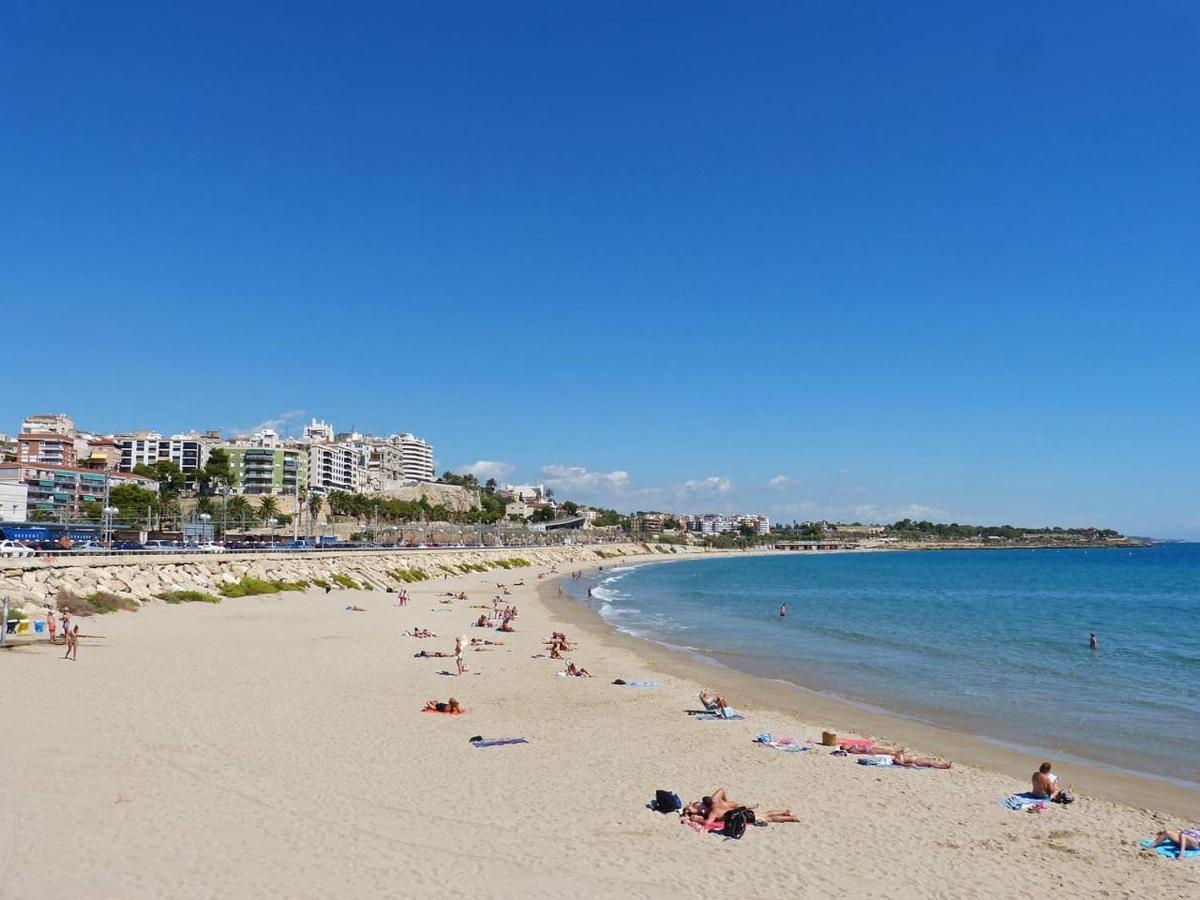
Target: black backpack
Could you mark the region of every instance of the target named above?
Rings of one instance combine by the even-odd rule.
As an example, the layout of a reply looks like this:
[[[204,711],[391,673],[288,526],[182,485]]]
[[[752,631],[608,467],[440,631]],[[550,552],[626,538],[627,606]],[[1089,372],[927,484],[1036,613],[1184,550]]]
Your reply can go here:
[[[723,836],[735,839],[742,839],[748,825],[755,824],[755,812],[744,807],[739,807],[726,813],[723,818],[724,826],[721,832]]]
[[[682,807],[682,802],[678,795],[672,792],[661,790],[656,790],[655,799],[652,805],[653,809],[665,814],[679,811]]]

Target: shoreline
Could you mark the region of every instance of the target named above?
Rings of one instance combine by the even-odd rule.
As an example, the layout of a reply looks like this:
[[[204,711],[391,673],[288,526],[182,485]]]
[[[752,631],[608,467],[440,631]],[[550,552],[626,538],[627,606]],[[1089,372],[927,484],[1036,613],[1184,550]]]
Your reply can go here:
[[[953,761],[1026,781],[1041,760],[1037,748],[1025,748],[1017,742],[932,724],[887,708],[877,708],[788,681],[748,673],[696,652],[623,632],[584,602],[566,593],[559,599],[555,589],[568,575],[538,585],[538,595],[551,613],[603,643],[633,652],[655,673],[690,680],[700,687],[721,684],[721,692],[738,697],[737,708],[760,709],[794,718],[813,729],[817,727],[917,748]],[[1058,752],[1057,760],[1071,769],[1070,783],[1086,795],[1139,809],[1147,809],[1188,818],[1200,807],[1200,789],[1145,773],[1130,771]],[[720,558],[698,554],[677,559],[654,557],[631,557],[628,565],[646,565]]]
[[[45,643],[0,655],[7,689],[0,696],[0,756],[8,764],[0,786],[0,810],[13,810],[1,866],[5,896],[122,898],[396,896],[547,897],[582,888],[587,897],[658,900],[702,879],[705,891],[747,898],[1043,897],[1195,897],[1200,867],[1147,855],[1139,843],[1180,818],[1090,797],[1031,816],[1003,807],[1003,797],[1028,788],[1028,760],[1015,778],[957,756],[950,771],[869,768],[825,751],[782,753],[753,743],[756,732],[819,739],[810,722],[857,720],[856,712],[817,717],[817,700],[724,668],[708,667],[641,639],[620,635],[574,598],[555,598],[555,576],[679,559],[655,554],[550,560],[509,572],[479,570],[408,585],[409,604],[380,589],[287,592],[177,605],[160,603],[91,620],[76,663]],[[697,833],[646,807],[660,788],[692,801],[719,788],[762,810],[791,809],[800,823],[749,829],[743,841]],[[696,704],[697,674],[730,691],[746,720],[705,723],[685,713]],[[503,581],[512,589],[502,600],[521,609],[513,633],[472,626]],[[92,847],[98,833],[108,840],[83,866],[48,867],[40,863],[47,834],[69,847]],[[563,623],[579,646],[570,656],[594,678],[562,678],[563,663],[549,658],[543,640]],[[456,676],[452,648],[458,634],[480,639],[466,654],[467,672]],[[427,700],[461,700],[463,716],[422,715]],[[768,687],[789,698],[776,713],[755,698]],[[47,789],[60,774],[70,787],[69,805]],[[659,681],[644,691],[612,685],[615,679]],[[476,747],[473,735],[518,746]],[[947,748],[941,736],[932,735],[917,746]],[[410,636],[420,626],[438,633],[429,641]],[[1169,807],[1142,792],[1140,806]]]

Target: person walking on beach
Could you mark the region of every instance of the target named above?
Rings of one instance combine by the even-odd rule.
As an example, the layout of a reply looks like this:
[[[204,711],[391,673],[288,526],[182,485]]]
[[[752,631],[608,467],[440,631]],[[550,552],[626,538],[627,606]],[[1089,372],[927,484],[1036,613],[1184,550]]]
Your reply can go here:
[[[49,634],[49,639],[52,644],[56,643],[56,638],[57,622],[53,611],[47,604],[46,608],[45,617]]]
[[[461,636],[456,638],[454,651],[456,660],[457,674],[461,676],[468,670],[463,658],[464,648],[467,641],[466,636]]]
[[[1098,643],[1096,633],[1092,632],[1089,639],[1089,646],[1092,651],[1096,651],[1098,648]]]
[[[77,623],[70,631],[65,632],[65,637],[67,648],[66,652],[63,658],[77,661],[78,627]]]

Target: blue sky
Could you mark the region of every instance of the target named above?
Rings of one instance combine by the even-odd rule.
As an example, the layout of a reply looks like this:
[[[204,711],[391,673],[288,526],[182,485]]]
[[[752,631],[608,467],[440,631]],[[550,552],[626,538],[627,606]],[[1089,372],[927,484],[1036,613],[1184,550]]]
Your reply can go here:
[[[633,509],[762,510],[777,518],[893,519],[905,515],[957,521],[1112,526],[1134,533],[1200,537],[1200,118],[1200,14],[1193,3],[849,4],[170,4],[10,3],[0,13],[0,292],[5,338],[0,430],[13,431],[26,411],[66,411],[93,429],[235,429],[314,414],[342,429],[411,430],[433,441],[440,465],[557,484],[559,494]]]

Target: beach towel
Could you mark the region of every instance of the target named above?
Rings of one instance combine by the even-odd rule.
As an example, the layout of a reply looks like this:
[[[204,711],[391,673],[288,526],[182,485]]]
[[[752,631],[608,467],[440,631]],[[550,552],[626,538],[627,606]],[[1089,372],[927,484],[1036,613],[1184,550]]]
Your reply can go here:
[[[693,719],[701,721],[722,721],[743,720],[745,717],[739,714],[733,714],[725,716],[715,713],[702,713],[700,714],[694,714]]]
[[[856,750],[871,751],[875,746],[875,741],[870,739],[840,739],[837,744],[841,749],[848,750]]]
[[[501,739],[485,739],[471,742],[473,747],[482,748],[529,743],[528,739],[522,738],[505,738]]]
[[[782,752],[805,752],[814,748],[790,739],[786,739],[781,741],[759,742],[755,742],[760,745],[772,748]]]
[[[1168,842],[1153,848],[1158,855],[1166,858],[1177,859],[1179,855],[1179,846],[1173,842]],[[1200,850],[1186,850],[1184,853],[1184,858],[1191,858],[1200,857]],[[1148,839],[1141,842],[1141,846],[1149,849],[1153,841]]]
[[[883,754],[871,756],[860,756],[857,761],[860,765],[875,766],[895,766],[895,761],[893,757]]]
[[[655,681],[629,681],[624,684],[624,686],[632,688],[654,688],[660,686],[659,682]]]
[[[453,712],[448,710],[422,709],[421,712],[426,713],[449,715],[461,715],[466,711]]]
[[[1049,798],[1040,798],[1036,797],[1030,792],[1025,792],[1012,795],[1000,801],[1000,804],[1012,810],[1021,811],[1040,804],[1044,807],[1050,804]]]
[[[686,826],[698,833],[711,832],[718,832],[724,830],[724,824],[722,820],[715,821],[706,826],[703,822],[698,821],[688,818],[681,818],[681,822]]]

